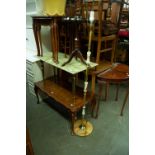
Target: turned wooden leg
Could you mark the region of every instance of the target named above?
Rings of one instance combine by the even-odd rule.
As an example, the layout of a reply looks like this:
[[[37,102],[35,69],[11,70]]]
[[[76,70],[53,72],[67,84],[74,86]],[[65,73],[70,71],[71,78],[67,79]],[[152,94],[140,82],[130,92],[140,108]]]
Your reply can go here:
[[[37,104],[39,104],[39,99],[38,90],[39,90],[37,86],[35,84],[34,89],[37,99]]]
[[[129,93],[129,89],[128,89],[125,96],[121,110],[121,111],[120,115],[123,116],[123,111],[128,97]]]

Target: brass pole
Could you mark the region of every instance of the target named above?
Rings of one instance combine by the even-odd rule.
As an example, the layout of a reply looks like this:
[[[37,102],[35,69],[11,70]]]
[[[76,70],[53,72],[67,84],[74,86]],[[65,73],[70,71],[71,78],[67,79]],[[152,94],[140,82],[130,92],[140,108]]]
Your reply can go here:
[[[83,101],[84,105],[82,109],[82,118],[81,120],[77,120],[74,125],[74,133],[79,136],[87,136],[92,133],[93,129],[93,127],[91,123],[85,119],[86,100],[87,93],[88,83],[88,72],[90,61],[91,50],[90,52],[91,47],[92,33],[93,33],[92,31],[94,16],[94,12],[91,12],[90,15],[90,23],[89,38],[88,44],[87,59],[86,63],[87,63],[86,69],[85,72],[84,90],[82,91],[84,92]]]

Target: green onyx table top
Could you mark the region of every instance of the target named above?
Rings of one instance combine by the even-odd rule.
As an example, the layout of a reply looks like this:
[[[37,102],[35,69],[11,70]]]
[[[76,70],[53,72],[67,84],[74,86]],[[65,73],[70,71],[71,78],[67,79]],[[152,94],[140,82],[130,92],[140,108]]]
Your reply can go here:
[[[38,57],[41,58],[39,59],[55,67],[65,71],[71,74],[76,74],[85,70],[86,70],[87,66],[81,62],[81,61],[78,57],[77,59],[73,58],[69,63],[64,66],[61,65],[66,62],[69,58],[69,56],[68,54],[65,58],[65,54],[60,52],[58,54],[58,63],[55,63],[52,58],[52,52],[47,52],[49,53],[46,53],[42,56]],[[90,64],[89,68],[93,68],[98,65],[96,64],[98,63],[90,62],[90,63]]]

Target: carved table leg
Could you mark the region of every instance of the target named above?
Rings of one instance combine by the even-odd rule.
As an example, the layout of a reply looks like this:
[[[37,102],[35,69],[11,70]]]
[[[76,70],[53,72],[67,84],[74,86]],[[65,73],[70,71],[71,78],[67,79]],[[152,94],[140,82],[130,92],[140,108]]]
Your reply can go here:
[[[41,37],[40,35],[41,25],[39,24],[34,20],[33,23],[33,30],[36,43],[37,49],[37,54],[38,56],[42,56],[43,55],[42,52]]]
[[[55,18],[54,21],[52,19],[51,24],[51,41],[52,47],[53,57],[53,61],[56,63],[58,63],[58,57],[59,45],[59,41],[58,28],[57,21]]]
[[[39,98],[38,91],[39,89],[35,84],[34,89],[37,99],[37,104],[39,104]]]

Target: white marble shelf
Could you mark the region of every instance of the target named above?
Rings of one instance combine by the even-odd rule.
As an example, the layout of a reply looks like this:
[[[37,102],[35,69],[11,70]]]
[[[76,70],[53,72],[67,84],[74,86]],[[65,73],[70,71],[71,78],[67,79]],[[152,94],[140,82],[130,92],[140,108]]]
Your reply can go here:
[[[81,62],[81,60],[73,58],[70,63],[69,63],[64,66],[61,65],[66,62],[69,58],[69,54],[66,58],[64,54],[64,53],[59,52],[58,55],[58,59],[59,63],[58,64],[53,61],[52,57],[52,53],[50,54],[51,53],[44,54],[44,56],[39,58],[41,59],[41,60],[49,64],[58,68],[67,72],[71,74],[76,74],[85,70],[86,70],[87,66]],[[90,68],[95,68],[93,67],[97,66],[97,64],[92,62],[90,62]]]
[[[29,50],[27,53],[27,59],[31,61],[31,62],[36,61],[42,60],[42,61],[46,62],[46,63],[58,68],[67,72],[71,74],[76,74],[85,70],[86,70],[87,66],[80,61],[82,60],[78,59],[77,60],[74,58],[72,59],[70,63],[69,63],[64,66],[61,65],[69,59],[69,54],[66,58],[64,54],[64,53],[59,52],[58,55],[58,59],[59,63],[55,63],[52,58],[52,53],[51,51],[47,52],[44,53],[43,56],[37,56],[33,51]],[[92,62],[90,62],[90,68],[95,68],[93,67],[97,66],[97,64]]]

